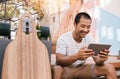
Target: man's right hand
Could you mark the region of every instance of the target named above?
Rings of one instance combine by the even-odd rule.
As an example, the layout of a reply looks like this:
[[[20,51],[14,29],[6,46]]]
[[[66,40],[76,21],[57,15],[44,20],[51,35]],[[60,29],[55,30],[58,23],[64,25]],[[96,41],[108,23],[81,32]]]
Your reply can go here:
[[[93,55],[94,55],[94,53],[92,49],[87,49],[87,47],[83,47],[77,52],[79,53],[76,53],[77,58],[80,60],[84,60]]]

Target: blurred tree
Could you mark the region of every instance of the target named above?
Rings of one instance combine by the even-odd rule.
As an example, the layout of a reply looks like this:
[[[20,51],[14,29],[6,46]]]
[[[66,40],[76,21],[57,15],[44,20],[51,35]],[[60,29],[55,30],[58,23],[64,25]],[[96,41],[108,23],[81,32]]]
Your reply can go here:
[[[43,13],[44,9],[43,6],[45,1],[43,0],[31,0],[33,1],[29,0],[8,0],[6,3],[6,17],[5,14],[4,10],[5,11],[4,9],[5,7],[4,3],[0,3],[0,19],[5,20],[3,19],[11,21],[11,19],[13,16],[18,17],[19,17],[20,13],[20,9],[17,8],[21,6],[22,6],[23,10],[26,12],[27,11],[31,13],[32,15],[37,14],[38,15],[38,19],[41,20],[44,16],[44,11]]]

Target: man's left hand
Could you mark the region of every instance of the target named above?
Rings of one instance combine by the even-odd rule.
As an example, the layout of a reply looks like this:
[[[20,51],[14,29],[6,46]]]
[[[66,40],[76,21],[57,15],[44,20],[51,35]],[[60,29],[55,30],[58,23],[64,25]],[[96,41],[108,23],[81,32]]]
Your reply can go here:
[[[98,56],[95,56],[93,57],[96,63],[96,65],[100,65],[99,66],[104,64],[104,63],[108,58],[109,50],[105,50],[107,49],[104,50],[99,52]]]

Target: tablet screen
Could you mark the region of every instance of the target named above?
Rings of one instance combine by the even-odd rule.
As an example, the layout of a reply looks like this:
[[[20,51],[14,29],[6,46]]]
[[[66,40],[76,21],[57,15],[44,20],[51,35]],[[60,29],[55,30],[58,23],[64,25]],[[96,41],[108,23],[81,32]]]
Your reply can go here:
[[[105,49],[108,49],[112,46],[108,44],[89,44],[88,49],[93,49],[94,52],[95,50],[95,55],[96,55],[101,51]]]

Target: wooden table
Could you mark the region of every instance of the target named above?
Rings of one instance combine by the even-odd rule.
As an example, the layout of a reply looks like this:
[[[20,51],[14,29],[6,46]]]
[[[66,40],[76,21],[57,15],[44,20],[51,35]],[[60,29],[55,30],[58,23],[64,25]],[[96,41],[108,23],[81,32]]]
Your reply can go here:
[[[120,59],[118,59],[118,56],[110,56],[108,60],[106,62],[113,64],[116,69],[120,69]]]
[[[109,56],[108,60],[104,63],[109,63],[113,64],[113,65],[116,69],[120,69],[120,59],[118,59],[118,56]],[[90,64],[95,63],[92,57],[91,57],[87,59],[85,64]]]

